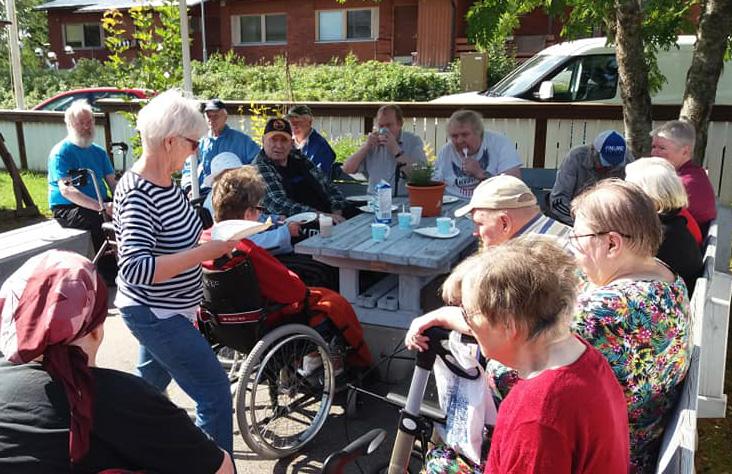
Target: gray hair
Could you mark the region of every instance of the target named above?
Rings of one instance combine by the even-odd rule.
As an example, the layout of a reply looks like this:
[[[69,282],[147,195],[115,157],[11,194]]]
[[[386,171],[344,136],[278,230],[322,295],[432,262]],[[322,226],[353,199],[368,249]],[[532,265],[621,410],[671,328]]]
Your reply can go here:
[[[687,121],[683,120],[673,120],[667,122],[653,130],[650,134],[651,137],[661,137],[672,141],[681,146],[689,145],[693,151],[695,143],[695,130],[693,125]]]
[[[657,212],[665,213],[688,206],[688,196],[683,184],[672,165],[665,159],[659,157],[641,158],[625,167],[626,181],[636,184],[648,195],[655,204]]]
[[[208,130],[205,118],[201,115],[198,101],[185,97],[178,89],[171,89],[156,96],[139,111],[137,121],[137,128],[140,133],[143,145],[150,147],[158,147],[166,137],[183,136],[193,139],[202,137]]]
[[[87,113],[93,116],[93,111],[91,107],[86,99],[78,99],[73,102],[66,110],[64,114],[64,120],[68,129],[72,129],[70,128],[73,127],[72,123],[80,116]]]
[[[446,127],[448,129],[456,125],[469,125],[473,128],[474,132],[482,137],[484,132],[484,126],[482,121],[482,117],[477,111],[462,109],[464,110],[459,110],[453,113],[448,120]]]

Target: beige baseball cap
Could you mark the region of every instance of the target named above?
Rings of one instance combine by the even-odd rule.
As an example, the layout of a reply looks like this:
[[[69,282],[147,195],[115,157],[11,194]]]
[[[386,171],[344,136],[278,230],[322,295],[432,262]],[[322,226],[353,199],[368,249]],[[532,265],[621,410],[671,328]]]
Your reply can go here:
[[[455,216],[460,217],[465,215],[476,209],[511,209],[535,206],[537,202],[536,198],[527,185],[522,181],[515,177],[507,175],[498,175],[490,178],[480,183],[475,189],[469,203],[455,211]]]

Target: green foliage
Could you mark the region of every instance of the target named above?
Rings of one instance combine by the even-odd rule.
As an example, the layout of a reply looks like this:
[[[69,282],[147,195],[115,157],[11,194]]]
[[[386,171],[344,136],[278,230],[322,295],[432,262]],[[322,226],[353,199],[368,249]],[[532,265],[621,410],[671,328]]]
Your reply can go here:
[[[290,65],[291,86],[293,99],[300,101],[416,101],[429,100],[459,90],[459,78],[456,72],[439,73],[429,69],[375,61],[359,63],[353,55],[341,62],[336,60],[324,65]],[[193,62],[193,88],[196,95],[204,98],[213,97],[244,100],[289,100],[284,58],[277,58],[273,63],[263,63],[255,66],[245,64],[244,60],[230,52],[225,55],[214,55],[205,63]]]
[[[429,162],[425,164],[412,164],[405,172],[407,175],[407,183],[412,186],[430,186],[434,184],[432,177],[434,169],[434,165]]]
[[[595,31],[604,31],[611,43],[615,32],[617,2],[608,0],[481,0],[473,3],[466,16],[468,37],[481,49],[486,50],[496,44],[503,44],[519,24],[519,17],[541,7],[550,15],[561,18],[564,22],[562,37],[569,39],[592,36]],[[643,13],[642,30],[645,52],[649,67],[649,82],[652,90],[659,90],[665,80],[658,69],[656,55],[659,50],[675,47],[676,35],[694,31],[694,26],[689,20],[689,10],[693,5],[698,4],[700,0],[647,0],[640,3]]]
[[[343,136],[332,140],[328,140],[336,155],[335,163],[344,163],[347,159],[349,157],[359,149],[365,140],[365,136],[354,137],[352,136]],[[325,132],[319,131],[322,135]]]

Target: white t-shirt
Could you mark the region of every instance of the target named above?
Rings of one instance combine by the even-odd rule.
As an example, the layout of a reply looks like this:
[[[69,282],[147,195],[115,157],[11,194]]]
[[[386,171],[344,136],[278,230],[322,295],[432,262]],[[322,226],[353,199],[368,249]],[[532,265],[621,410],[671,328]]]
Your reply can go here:
[[[445,193],[462,198],[470,198],[475,188],[482,181],[462,171],[462,150],[456,150],[452,143],[448,142],[439,151],[433,175],[433,179],[437,181],[444,181],[446,185]],[[512,141],[500,133],[485,130],[480,150],[470,158],[478,160],[485,171],[491,176],[495,176],[515,167],[523,164]]]

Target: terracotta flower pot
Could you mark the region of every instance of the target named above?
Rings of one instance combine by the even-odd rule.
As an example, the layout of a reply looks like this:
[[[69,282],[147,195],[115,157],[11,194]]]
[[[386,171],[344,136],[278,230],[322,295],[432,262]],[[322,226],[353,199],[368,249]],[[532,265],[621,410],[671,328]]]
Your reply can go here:
[[[407,188],[410,206],[421,206],[423,209],[422,216],[427,217],[432,217],[439,216],[441,212],[442,202],[445,186],[445,184],[440,182],[429,186],[415,186],[407,184]]]

